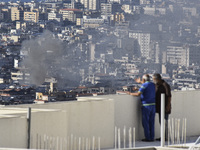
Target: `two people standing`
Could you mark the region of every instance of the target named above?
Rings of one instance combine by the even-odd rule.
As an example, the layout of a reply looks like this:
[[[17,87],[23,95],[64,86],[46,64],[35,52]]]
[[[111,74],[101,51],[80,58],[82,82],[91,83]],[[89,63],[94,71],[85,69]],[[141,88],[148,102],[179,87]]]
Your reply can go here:
[[[166,97],[164,98],[166,99],[165,108],[166,111],[165,116],[166,122],[167,122],[169,115],[171,111],[171,90],[169,85],[163,80],[162,79],[160,75],[161,74],[155,74],[153,75],[153,79],[154,83],[150,82],[150,76],[147,74],[143,75],[142,80],[138,79],[135,81],[142,84],[138,92],[136,93],[128,93],[131,95],[135,96],[139,96],[141,97],[142,109],[142,124],[144,129],[145,139],[141,140],[144,141],[149,142],[154,141],[154,135],[155,137],[154,131],[155,113],[157,112],[159,115],[159,123],[160,121],[160,113],[161,97],[161,93],[164,93]]]

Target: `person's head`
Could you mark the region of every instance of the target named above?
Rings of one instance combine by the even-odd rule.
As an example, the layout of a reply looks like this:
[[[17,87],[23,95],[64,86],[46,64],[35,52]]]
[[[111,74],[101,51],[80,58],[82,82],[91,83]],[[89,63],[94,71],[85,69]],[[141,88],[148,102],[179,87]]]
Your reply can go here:
[[[162,78],[160,74],[159,73],[155,73],[154,75],[153,73],[153,81],[154,83],[158,83],[162,81]]]
[[[146,81],[150,81],[150,76],[148,74],[144,74],[142,78],[142,83],[145,83]]]

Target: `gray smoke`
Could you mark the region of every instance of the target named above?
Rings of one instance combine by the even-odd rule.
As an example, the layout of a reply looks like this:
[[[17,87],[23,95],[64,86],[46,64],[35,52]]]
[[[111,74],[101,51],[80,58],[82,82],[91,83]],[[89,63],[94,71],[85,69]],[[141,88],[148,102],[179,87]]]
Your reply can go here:
[[[62,83],[62,84],[69,81],[74,80],[75,80],[73,74],[74,73],[69,73],[69,69],[67,67],[68,62],[68,58],[65,54],[67,53],[67,51],[63,44],[63,42],[56,38],[54,36],[50,31],[45,31],[43,34],[38,37],[34,39],[28,40],[23,42],[22,46],[22,50],[28,51],[27,55],[22,62],[22,66],[23,66],[27,69],[30,74],[30,83],[35,85],[37,86],[43,84],[45,80],[45,77],[54,77]],[[61,80],[65,80],[66,81],[61,81]]]

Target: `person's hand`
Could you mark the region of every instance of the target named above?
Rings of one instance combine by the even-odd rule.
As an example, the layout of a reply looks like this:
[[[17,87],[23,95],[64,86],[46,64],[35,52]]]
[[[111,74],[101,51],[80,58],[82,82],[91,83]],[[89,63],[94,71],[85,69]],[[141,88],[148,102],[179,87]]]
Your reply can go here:
[[[140,77],[138,78],[137,78],[134,80],[138,83],[141,83],[141,81]]]
[[[138,91],[138,88],[136,87],[131,88],[134,90],[132,91]]]

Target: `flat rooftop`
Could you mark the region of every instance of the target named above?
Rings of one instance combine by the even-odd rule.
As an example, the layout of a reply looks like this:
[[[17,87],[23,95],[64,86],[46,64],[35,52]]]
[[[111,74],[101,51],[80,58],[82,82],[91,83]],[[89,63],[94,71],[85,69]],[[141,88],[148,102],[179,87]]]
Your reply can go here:
[[[13,106],[5,107],[4,105],[0,105],[0,119],[3,118],[19,117],[21,117],[26,116],[26,115],[28,112],[28,108],[18,108],[21,106],[17,107],[11,107]],[[39,112],[48,112],[57,111],[59,110],[53,109],[46,109],[32,108],[31,111],[32,113]]]

